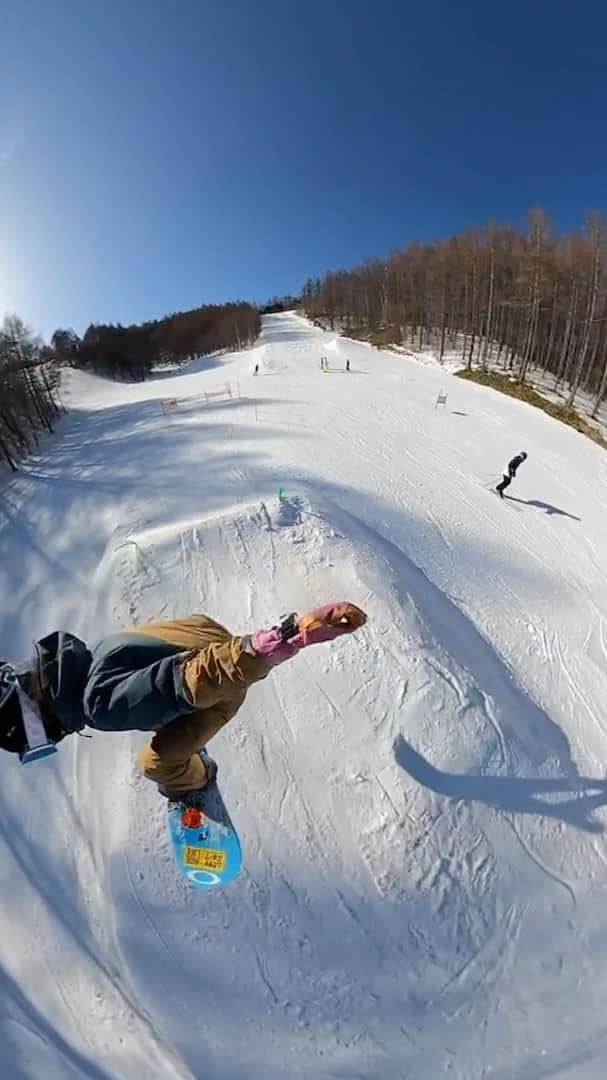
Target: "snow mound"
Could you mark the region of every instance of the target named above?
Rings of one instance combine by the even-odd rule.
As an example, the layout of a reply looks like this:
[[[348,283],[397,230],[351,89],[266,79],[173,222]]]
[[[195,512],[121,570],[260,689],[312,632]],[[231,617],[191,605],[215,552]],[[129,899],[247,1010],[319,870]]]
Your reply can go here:
[[[365,989],[365,971],[380,964],[383,986],[415,999],[424,984],[424,1028],[435,1031],[444,1021],[444,1009],[472,1008],[479,981],[492,980],[509,961],[513,936],[521,932],[527,866],[520,868],[519,847],[526,844],[524,829],[495,817],[494,809],[534,814],[542,809],[549,821],[567,820],[595,829],[588,806],[574,798],[563,805],[558,792],[577,789],[578,779],[564,734],[524,693],[493,649],[464,614],[404,553],[356,517],[302,484],[298,492],[185,523],[173,523],[132,534],[114,546],[106,590],[112,598],[112,623],[126,625],[200,609],[225,620],[236,631],[270,623],[282,612],[333,596],[348,596],[369,610],[370,623],[355,641],[307,652],[252,690],[238,718],[213,743],[224,791],[247,852],[245,873],[239,889],[205,901],[205,923],[211,913],[241,922],[240,932],[255,945],[221,974],[227,990],[259,1003],[248,1011],[269,1044],[278,1046],[285,1013],[303,1038],[313,1029],[315,1046],[335,1056],[364,1023],[378,1044],[389,1038],[391,1020]],[[160,812],[139,781],[129,810],[141,849],[122,853],[111,894],[124,897],[121,951],[133,937],[132,888],[144,910],[160,911],[164,946],[177,969],[188,971],[191,936],[180,928],[181,915],[200,905],[172,871]],[[205,962],[215,974],[222,967],[223,937],[204,931]],[[265,1075],[281,1075],[281,1051],[265,1054]],[[206,1035],[212,1048],[228,1038],[229,1027]],[[543,886],[550,894],[555,880],[549,873]],[[196,992],[190,987],[192,1018],[196,1011]],[[157,852],[156,866],[150,866],[150,843]],[[210,986],[205,985],[198,1004],[203,1008]]]

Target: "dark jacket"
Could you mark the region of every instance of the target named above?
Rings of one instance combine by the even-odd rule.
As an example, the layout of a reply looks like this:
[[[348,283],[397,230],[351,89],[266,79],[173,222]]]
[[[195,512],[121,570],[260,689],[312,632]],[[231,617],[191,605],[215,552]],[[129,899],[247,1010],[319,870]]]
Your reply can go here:
[[[266,677],[271,669],[266,661],[249,652],[249,639],[234,636],[207,616],[199,615],[172,622],[159,622],[109,635],[90,650],[74,635],[60,631],[51,634],[37,643],[38,681],[48,706],[66,733],[79,731],[86,725],[106,731],[157,730],[177,717],[214,709],[224,722],[236,713],[244,700],[248,686]],[[22,681],[26,691],[32,676],[24,675]]]
[[[514,478],[518,469],[522,463],[526,460],[526,456],[519,454],[514,457],[508,464],[508,474],[510,478]]]
[[[93,647],[92,662],[84,692],[84,710],[87,724],[98,729],[113,731],[141,730],[148,731],[155,730],[180,715],[193,713],[194,705],[186,696],[181,670],[189,653],[176,645],[131,631],[109,635]]]

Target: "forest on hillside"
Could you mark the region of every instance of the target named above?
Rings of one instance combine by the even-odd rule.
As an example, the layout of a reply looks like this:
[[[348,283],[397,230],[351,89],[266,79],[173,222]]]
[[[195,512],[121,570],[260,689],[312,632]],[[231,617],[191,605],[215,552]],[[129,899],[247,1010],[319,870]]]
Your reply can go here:
[[[594,415],[607,391],[607,231],[604,217],[598,213],[589,214],[581,231],[558,237],[543,209],[530,210],[528,232],[492,223],[481,229],[470,230],[439,243],[423,244],[414,242],[384,258],[373,258],[350,270],[329,271],[322,279],[308,279],[302,291],[302,306],[310,317],[376,344],[435,348],[441,362],[447,349],[460,351],[463,368],[501,366],[523,382],[532,368],[552,375],[555,389],[566,389],[567,405],[573,405],[580,388],[594,395]]]
[[[0,457],[15,471],[20,458],[35,449],[43,431],[52,431],[54,422],[63,411],[58,394],[60,367],[66,365],[84,369],[114,379],[141,381],[160,365],[180,365],[194,358],[225,350],[245,348],[253,344],[259,333],[261,322],[259,311],[249,303],[238,302],[219,305],[206,305],[189,311],[172,314],[162,319],[130,326],[91,324],[81,338],[72,330],[58,329],[53,333],[50,347],[30,331],[17,316],[7,316],[0,328]]]
[[[159,365],[180,365],[193,359],[222,350],[246,348],[254,342],[259,333],[261,320],[258,310],[248,303],[236,302],[219,305],[204,305],[188,311],[171,314],[161,319],[125,327],[120,325],[91,324],[81,339],[71,330],[56,330],[51,339],[52,349],[58,360],[112,378],[133,381],[143,380]]]
[[[54,423],[63,412],[58,395],[59,374],[52,350],[44,346],[41,340],[32,334],[17,316],[6,316],[0,328],[0,457],[15,471],[20,457],[33,451],[38,444],[41,432],[52,432]]]

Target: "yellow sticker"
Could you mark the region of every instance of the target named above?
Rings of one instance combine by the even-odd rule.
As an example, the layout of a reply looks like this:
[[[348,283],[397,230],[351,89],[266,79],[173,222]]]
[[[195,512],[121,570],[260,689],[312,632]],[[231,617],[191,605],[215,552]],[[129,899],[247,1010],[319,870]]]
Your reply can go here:
[[[221,872],[225,870],[226,864],[226,853],[223,851],[198,847],[186,846],[184,850],[184,857],[183,862],[185,866],[211,870]]]

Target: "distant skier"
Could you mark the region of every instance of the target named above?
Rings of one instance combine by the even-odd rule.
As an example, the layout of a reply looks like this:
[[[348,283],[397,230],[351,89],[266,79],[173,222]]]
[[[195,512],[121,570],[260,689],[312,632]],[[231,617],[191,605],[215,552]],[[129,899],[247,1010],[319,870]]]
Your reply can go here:
[[[254,369],[254,375],[258,375],[259,371],[259,363],[256,363]]]
[[[350,372],[350,359],[346,359],[346,363],[345,368],[346,372]]]
[[[303,648],[351,633],[364,626],[367,616],[358,606],[347,602],[334,602],[300,615],[293,613],[276,625],[239,638],[207,616],[193,615],[171,622],[158,622],[110,634],[90,651],[84,641],[65,631],[54,631],[36,643],[34,659],[19,667],[0,661],[0,748],[18,754],[24,764],[53,753],[61,739],[86,727],[107,731],[153,731],[151,742],[138,754],[138,765],[168,799],[187,802],[216,775],[216,763],[206,755],[201,759],[198,751],[237,713],[251,684],[265,678],[275,666],[295,656]]]
[[[499,493],[500,497],[504,498],[504,490],[509,487],[516,474],[518,469],[522,463],[526,460],[528,456],[526,452],[521,452],[512,459],[507,466],[507,470],[503,475],[502,481],[497,485],[495,490]]]

